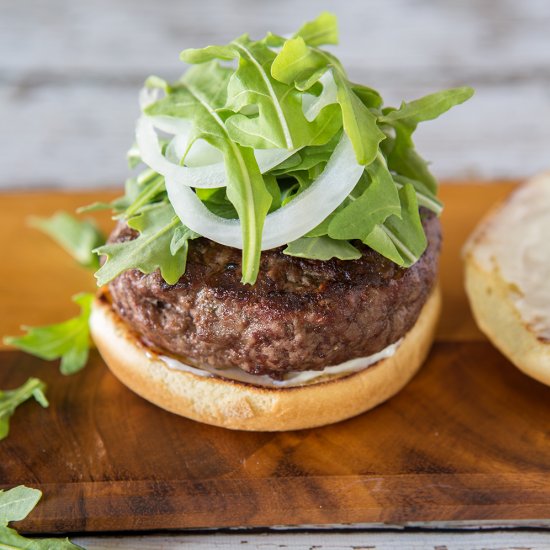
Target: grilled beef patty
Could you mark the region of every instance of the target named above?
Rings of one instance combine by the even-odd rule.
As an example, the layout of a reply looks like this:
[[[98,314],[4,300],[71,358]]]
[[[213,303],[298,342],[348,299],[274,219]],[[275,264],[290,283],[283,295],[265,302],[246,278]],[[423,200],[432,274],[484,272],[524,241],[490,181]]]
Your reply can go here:
[[[372,355],[400,339],[414,324],[435,283],[441,236],[439,219],[429,211],[421,210],[429,246],[418,262],[408,269],[402,269],[360,242],[353,243],[363,252],[361,259],[348,261],[333,259],[325,261],[303,259],[284,255],[281,248],[262,252],[258,281],[253,286],[241,284],[241,251],[201,238],[190,242],[186,272],[174,286],[166,284],[158,271],[147,275],[137,270],[126,271],[109,284],[114,309],[140,336],[144,342],[158,349],[183,358],[193,365],[209,365],[216,368],[237,367],[253,374],[267,374],[277,379],[288,371],[319,370],[354,358]],[[134,238],[136,233],[120,222],[110,237],[110,242],[120,242]]]

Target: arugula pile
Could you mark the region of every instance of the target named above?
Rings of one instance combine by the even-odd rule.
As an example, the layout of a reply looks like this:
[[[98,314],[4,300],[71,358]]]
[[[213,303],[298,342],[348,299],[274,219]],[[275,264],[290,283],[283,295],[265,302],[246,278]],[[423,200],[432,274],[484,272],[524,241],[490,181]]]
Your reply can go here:
[[[180,80],[171,84],[157,77],[149,77],[145,87],[164,96],[144,103],[143,114],[152,120],[174,121],[187,130],[185,148],[177,147],[177,139],[163,141],[163,154],[183,166],[193,166],[191,151],[197,143],[207,144],[206,157],[223,160],[227,187],[194,190],[203,205],[217,216],[240,219],[243,237],[242,283],[254,283],[258,273],[263,225],[267,214],[282,207],[308,188],[324,169],[343,131],[350,139],[358,163],[364,166],[364,174],[353,191],[320,225],[287,246],[285,254],[321,260],[332,258],[355,259],[359,254],[352,241],[361,241],[399,265],[407,268],[417,261],[427,245],[419,214],[419,205],[439,213],[442,207],[436,197],[437,185],[425,162],[415,150],[412,135],[420,122],[433,119],[472,96],[473,90],[466,86],[429,95],[396,108],[384,106],[379,92],[350,80],[336,56],[320,47],[338,43],[336,16],[326,13],[305,24],[289,39],[269,33],[259,41],[244,35],[226,45],[184,50],[180,59],[193,65]],[[118,219],[123,219],[141,234],[136,241],[95,248],[108,259],[96,275],[100,285],[107,283],[123,271],[134,267],[146,273],[159,269],[166,282],[172,284],[184,273],[188,239],[199,237],[176,216],[166,195],[163,176],[148,168],[128,184],[126,195],[111,205]],[[275,149],[289,151],[288,158],[262,174],[256,152]],[[132,165],[140,164],[139,153],[134,147],[129,155]],[[305,108],[313,103],[312,113]]]

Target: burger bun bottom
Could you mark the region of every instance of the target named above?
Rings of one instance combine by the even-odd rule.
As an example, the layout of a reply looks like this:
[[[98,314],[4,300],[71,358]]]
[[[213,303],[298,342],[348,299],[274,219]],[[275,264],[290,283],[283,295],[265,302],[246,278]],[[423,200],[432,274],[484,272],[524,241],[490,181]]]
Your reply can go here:
[[[350,418],[371,409],[399,392],[411,379],[423,363],[431,346],[441,306],[440,290],[437,286],[431,293],[413,327],[405,336],[393,355],[355,373],[301,386],[276,388],[258,386],[214,376],[201,376],[187,371],[170,368],[159,356],[147,349],[104,299],[98,297],[94,303],[90,323],[92,336],[100,353],[113,374],[124,384],[140,396],[166,410],[200,422],[237,430],[260,431],[284,431],[318,427]]]

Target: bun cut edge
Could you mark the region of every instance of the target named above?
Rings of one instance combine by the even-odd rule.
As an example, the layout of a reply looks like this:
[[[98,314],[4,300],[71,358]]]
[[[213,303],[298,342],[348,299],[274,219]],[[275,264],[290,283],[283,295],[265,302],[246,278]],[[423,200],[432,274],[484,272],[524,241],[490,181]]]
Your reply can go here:
[[[90,325],[92,336],[101,355],[114,375],[131,390],[147,400],[169,411],[200,422],[236,430],[259,431],[284,431],[317,427],[337,422],[360,414],[376,406],[400,391],[411,379],[425,360],[432,343],[441,307],[440,289],[436,286],[431,292],[414,326],[404,337],[394,354],[358,372],[302,386],[275,388],[258,386],[209,375],[202,376],[186,371],[171,368],[156,354],[143,345],[129,327],[113,310],[107,300],[96,298],[92,310]]]

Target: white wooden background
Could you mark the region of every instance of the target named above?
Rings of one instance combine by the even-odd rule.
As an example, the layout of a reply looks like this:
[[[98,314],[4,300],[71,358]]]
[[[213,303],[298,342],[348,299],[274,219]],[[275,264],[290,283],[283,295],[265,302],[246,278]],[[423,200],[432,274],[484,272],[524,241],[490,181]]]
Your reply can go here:
[[[340,17],[341,45],[338,52],[354,79],[381,89],[388,102],[394,103],[445,87],[466,84],[476,87],[477,95],[465,106],[441,120],[426,125],[418,134],[418,147],[432,161],[436,175],[447,178],[481,177],[488,178],[527,176],[550,166],[550,0],[92,0],[0,0],[0,188],[51,186],[77,187],[120,184],[126,176],[125,152],[131,142],[137,107],[137,90],[150,72],[174,79],[183,68],[177,56],[185,47],[224,42],[246,30],[258,37],[268,30],[284,33],[296,29],[301,22],[328,8]]]

